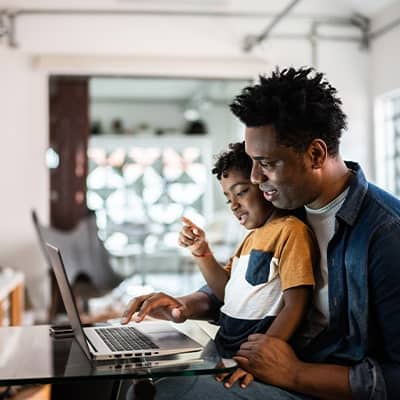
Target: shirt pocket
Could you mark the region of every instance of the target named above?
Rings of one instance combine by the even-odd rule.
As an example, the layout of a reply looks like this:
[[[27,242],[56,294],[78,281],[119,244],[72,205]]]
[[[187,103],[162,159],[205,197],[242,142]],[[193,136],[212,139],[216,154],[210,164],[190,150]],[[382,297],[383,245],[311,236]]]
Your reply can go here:
[[[250,253],[248,266],[246,272],[246,281],[252,285],[258,285],[267,282],[269,276],[270,270],[270,264],[273,257],[272,253],[256,250],[252,250]]]

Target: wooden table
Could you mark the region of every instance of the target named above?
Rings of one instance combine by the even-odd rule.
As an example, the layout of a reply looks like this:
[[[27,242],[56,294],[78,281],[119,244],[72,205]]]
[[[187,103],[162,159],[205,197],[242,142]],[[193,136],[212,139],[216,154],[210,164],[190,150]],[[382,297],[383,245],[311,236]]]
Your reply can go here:
[[[4,325],[8,325],[12,326],[21,325],[23,319],[24,301],[24,276],[22,272],[16,271],[9,268],[4,269],[0,269],[0,326]]]

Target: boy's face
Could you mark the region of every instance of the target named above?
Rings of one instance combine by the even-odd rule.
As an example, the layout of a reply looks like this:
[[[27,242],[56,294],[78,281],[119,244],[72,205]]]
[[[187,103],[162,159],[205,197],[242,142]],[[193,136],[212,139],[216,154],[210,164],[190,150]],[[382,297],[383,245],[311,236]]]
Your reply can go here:
[[[248,229],[254,229],[263,225],[267,220],[274,213],[275,209],[270,202],[267,202],[264,198],[263,194],[259,189],[257,185],[251,183],[250,179],[244,176],[240,171],[230,170],[226,178],[222,176],[220,182],[223,192],[227,199],[227,202],[230,207],[232,212],[243,226],[244,226]]]

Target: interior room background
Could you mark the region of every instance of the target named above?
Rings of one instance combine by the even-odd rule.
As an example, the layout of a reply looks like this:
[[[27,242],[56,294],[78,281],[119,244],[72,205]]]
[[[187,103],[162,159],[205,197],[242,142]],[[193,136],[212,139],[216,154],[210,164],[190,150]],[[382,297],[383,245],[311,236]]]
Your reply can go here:
[[[16,18],[13,34],[0,36],[0,117],[1,153],[0,162],[2,193],[0,204],[0,264],[25,271],[29,295],[36,310],[44,310],[48,302],[45,289],[47,272],[29,216],[30,210],[35,208],[47,224],[50,204],[49,172],[46,162],[46,153],[49,147],[49,84],[51,76],[69,76],[195,79],[226,79],[248,82],[261,73],[267,73],[277,66],[295,66],[312,65],[326,73],[328,79],[338,90],[348,117],[348,129],[343,136],[342,151],[344,158],[358,161],[370,179],[396,192],[393,176],[387,174],[388,158],[393,159],[396,146],[390,146],[390,131],[393,138],[393,123],[396,119],[396,92],[400,87],[399,28],[383,29],[400,17],[400,1],[337,1],[303,0],[276,26],[267,39],[246,52],[242,48],[247,35],[258,35],[285,6],[280,2],[211,0],[198,3],[183,0],[170,2],[110,1],[95,0],[85,5],[80,1],[41,1],[35,1],[35,9],[102,9],[103,13],[88,14],[72,13],[21,12]],[[230,141],[242,139],[242,126],[230,122],[221,130],[210,130],[204,137],[210,141],[212,154],[218,151]],[[14,11],[33,6],[24,0],[0,0],[0,31],[8,29]],[[325,22],[332,19],[347,20],[356,11],[370,18],[368,42],[363,41],[363,34],[358,25]],[[319,21],[317,37],[310,41],[312,21]],[[213,200],[213,214],[225,207],[216,196]],[[130,10],[125,14],[105,11]],[[133,128],[133,122],[126,121],[127,128]],[[111,121],[107,119],[103,124],[105,130]],[[94,117],[99,110],[91,109]],[[210,182],[215,178],[208,174]]]

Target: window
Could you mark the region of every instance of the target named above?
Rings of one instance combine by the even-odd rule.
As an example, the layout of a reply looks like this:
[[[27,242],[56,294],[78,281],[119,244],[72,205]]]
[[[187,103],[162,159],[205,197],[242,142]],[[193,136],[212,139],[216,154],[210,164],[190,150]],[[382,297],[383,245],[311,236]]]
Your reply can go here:
[[[188,137],[170,138],[150,138],[144,139],[121,137],[116,134],[90,138],[88,153],[89,161],[89,171],[87,181],[87,206],[96,212],[100,236],[111,254],[153,253],[158,251],[177,247],[177,236],[181,226],[180,218],[184,215],[203,225],[205,217],[209,217],[212,209],[212,198],[211,187],[207,184],[211,164],[209,139]]]
[[[377,183],[395,195],[400,197],[400,93],[395,93],[385,96],[378,100],[376,110],[376,167]]]

